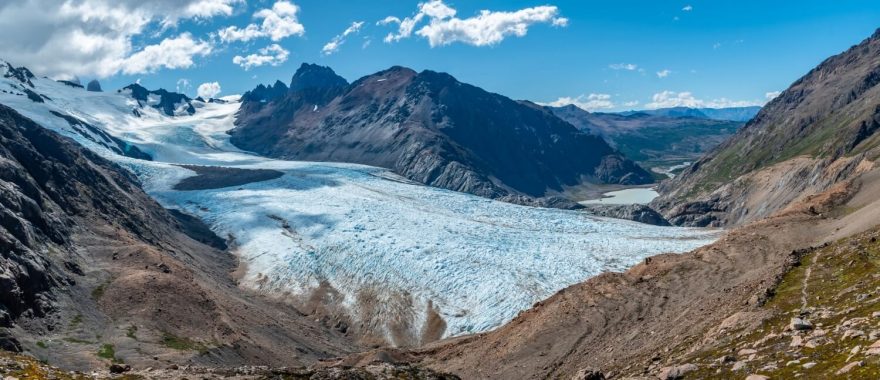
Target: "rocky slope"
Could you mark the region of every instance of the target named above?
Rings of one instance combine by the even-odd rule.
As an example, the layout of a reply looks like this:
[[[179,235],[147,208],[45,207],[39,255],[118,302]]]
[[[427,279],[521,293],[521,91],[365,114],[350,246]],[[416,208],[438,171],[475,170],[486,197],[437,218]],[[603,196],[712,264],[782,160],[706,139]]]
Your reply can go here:
[[[877,263],[877,221],[880,216],[880,170],[875,170],[792,205],[773,217],[738,228],[714,244],[683,255],[662,255],[653,257],[623,273],[607,273],[561,291],[525,312],[499,330],[431,345],[412,353],[418,362],[440,370],[452,371],[465,378],[580,379],[599,372],[610,378],[643,379],[720,378],[788,378],[797,374],[806,378],[825,378],[842,372],[854,379],[875,379],[880,358],[876,349],[880,325],[876,316],[877,280],[872,273]],[[814,328],[792,327],[794,317],[805,318]]]
[[[820,192],[870,169],[880,153],[880,85],[880,31],[843,53],[828,59],[812,70],[762,109],[759,114],[735,135],[684,171],[682,175],[660,186],[661,197],[652,204],[673,223],[683,225],[733,225],[766,217],[805,196]]]
[[[880,324],[876,316],[878,227],[880,210],[880,168],[874,168],[876,111],[880,93],[873,72],[880,69],[880,33],[840,56],[829,59],[770,104],[736,136],[688,170],[683,177],[663,184],[685,186],[678,194],[703,196],[703,204],[689,203],[676,210],[693,214],[691,222],[702,224],[754,221],[732,230],[718,242],[683,255],[654,256],[623,273],[607,273],[561,291],[495,331],[431,345],[413,353],[421,363],[472,378],[583,378],[600,372],[612,378],[737,378],[760,379],[793,377],[875,379],[880,361]],[[700,188],[705,183],[721,186],[721,190]]]
[[[704,116],[687,113],[675,114],[667,114],[642,111],[625,114],[603,113],[592,113],[570,105],[562,107],[547,107],[551,112],[573,125],[582,131],[600,136],[629,158],[658,173],[664,173],[673,167],[695,161],[735,133],[744,124],[738,121],[714,120]]]
[[[520,103],[460,82],[448,74],[425,71],[420,73],[401,67],[395,67],[360,79],[349,85],[329,69],[313,65],[302,65],[289,87],[279,82],[270,87],[261,86],[243,96],[243,103],[231,141],[241,148],[273,157],[302,160],[353,162],[389,168],[410,179],[434,186],[495,198],[519,199],[519,195],[538,197],[584,183],[633,184],[649,183],[653,180],[648,173],[606,144],[600,137],[584,134],[540,107],[527,103]]]
[[[230,255],[193,240],[211,240],[207,229],[191,217],[180,222],[145,194],[134,175],[0,104],[0,262],[0,349],[22,351],[65,368],[92,369],[123,361],[141,367],[188,363],[301,365],[314,363],[319,358],[338,355],[356,347],[342,332],[324,327],[291,307],[253,297],[237,287],[229,273],[238,265]]]

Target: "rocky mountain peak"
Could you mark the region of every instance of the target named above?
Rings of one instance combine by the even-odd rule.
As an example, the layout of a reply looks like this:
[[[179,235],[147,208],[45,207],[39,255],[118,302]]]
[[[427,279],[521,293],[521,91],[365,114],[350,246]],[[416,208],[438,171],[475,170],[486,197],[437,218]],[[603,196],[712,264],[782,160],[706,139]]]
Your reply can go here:
[[[102,92],[102,89],[100,84],[97,79],[94,79],[89,82],[88,83],[86,87],[87,91],[96,92]]]
[[[152,91],[147,89],[139,84],[133,83],[118,91],[121,93],[126,91],[130,92],[132,98],[138,100],[140,107],[149,106],[161,111],[168,116],[174,116],[182,114],[187,114],[191,115],[195,113],[195,109],[191,103],[192,99],[183,94],[172,92],[162,89]]]
[[[24,67],[19,67],[17,68],[8,62],[0,61],[2,64],[0,67],[5,78],[14,78],[23,84],[25,84],[31,87],[35,87],[31,81],[35,76],[31,71]]]
[[[290,91],[299,91],[314,88],[326,88],[343,87],[348,86],[348,81],[335,73],[331,68],[314,64],[303,63],[293,76],[291,82]]]

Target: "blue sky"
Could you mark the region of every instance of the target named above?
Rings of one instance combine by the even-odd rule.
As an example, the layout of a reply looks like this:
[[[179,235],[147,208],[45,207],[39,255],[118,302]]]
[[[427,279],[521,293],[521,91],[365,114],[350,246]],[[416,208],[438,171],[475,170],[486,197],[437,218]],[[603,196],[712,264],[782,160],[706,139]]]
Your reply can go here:
[[[201,83],[218,82],[222,95],[241,93],[257,85],[280,79],[287,82],[302,61],[327,65],[349,80],[395,65],[449,72],[460,80],[517,99],[559,104],[572,101],[592,110],[613,110],[671,105],[730,105],[762,103],[770,92],[782,90],[821,61],[870,36],[880,24],[880,1],[604,1],[562,0],[545,2],[524,0],[482,1],[443,0],[442,5],[456,12],[439,20],[474,18],[482,9],[497,12],[517,12],[544,6],[556,7],[547,18],[525,22],[525,35],[506,34],[492,41],[445,37],[448,44],[432,47],[427,38],[416,33],[395,42],[384,42],[385,35],[398,32],[398,24],[376,25],[388,16],[413,17],[419,10],[420,1],[384,1],[290,0],[298,8],[293,19],[304,30],[275,39],[265,33],[248,41],[222,41],[217,31],[233,26],[243,30],[249,24],[261,25],[260,9],[271,9],[276,1],[210,0],[187,0],[191,8],[172,8],[170,0],[158,0],[151,10],[133,4],[127,13],[143,12],[141,28],[125,30],[127,41],[118,50],[109,50],[112,59],[97,53],[75,59],[70,52],[66,60],[125,59],[149,47],[188,33],[188,39],[205,44],[191,56],[191,64],[151,67],[147,61],[136,68],[121,69],[100,73],[105,88],[114,89],[138,80],[148,88],[179,88],[193,96]],[[49,49],[37,49],[41,41],[19,46],[0,42],[0,57],[19,65],[35,65],[48,75],[63,76],[68,70],[86,80],[100,74],[89,61],[62,66],[65,56],[47,56]],[[286,53],[286,61],[245,68],[234,63],[234,56],[273,55],[280,50],[259,51],[275,44]],[[323,54],[321,48],[356,22],[363,22],[358,31],[353,30],[333,54]],[[0,30],[16,27],[15,5],[0,5]],[[60,17],[48,26],[70,36],[71,21]],[[105,0],[76,0],[111,7],[116,3]],[[194,5],[227,7],[197,12],[192,11]],[[101,23],[114,24],[112,11]],[[427,16],[415,28],[415,32],[429,23]],[[36,8],[42,0],[23,0]],[[141,56],[155,61],[162,54]],[[41,42],[49,47],[53,37]]]

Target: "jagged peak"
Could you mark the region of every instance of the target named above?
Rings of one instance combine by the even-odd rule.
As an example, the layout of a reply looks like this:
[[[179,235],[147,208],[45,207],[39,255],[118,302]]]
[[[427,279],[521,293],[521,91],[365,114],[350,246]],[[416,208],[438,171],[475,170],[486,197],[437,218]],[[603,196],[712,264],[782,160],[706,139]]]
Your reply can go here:
[[[288,90],[288,86],[283,82],[277,79],[273,87],[276,90],[280,89],[287,90]]]
[[[348,81],[337,74],[329,67],[315,64],[303,63],[293,76],[289,88],[292,92],[310,88],[327,88],[348,86]]]

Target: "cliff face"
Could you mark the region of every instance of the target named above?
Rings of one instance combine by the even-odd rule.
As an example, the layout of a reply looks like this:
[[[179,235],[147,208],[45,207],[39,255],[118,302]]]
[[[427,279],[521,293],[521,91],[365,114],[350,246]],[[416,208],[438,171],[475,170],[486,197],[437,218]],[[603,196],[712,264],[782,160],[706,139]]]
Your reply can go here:
[[[541,108],[529,103],[523,103],[459,82],[447,74],[426,71],[419,73],[399,66],[361,79],[349,85],[327,68],[303,64],[285,94],[283,83],[260,87],[246,94],[231,141],[241,148],[270,156],[301,160],[353,162],[389,168],[410,179],[430,185],[495,198],[523,195],[539,198],[549,191],[561,191],[563,187],[584,183],[642,184],[653,181],[648,173],[613,149],[601,138],[583,133]]]
[[[880,71],[880,32],[841,54],[827,59],[768,104],[740,131],[683,172],[680,176],[660,186],[662,196],[652,204],[674,223],[686,225],[730,225],[758,219],[781,209],[804,196],[825,190],[872,167],[880,145]]]
[[[199,242],[203,241],[221,249],[226,245],[196,218],[177,212],[171,214],[144,193],[135,177],[117,165],[31,121],[4,105],[0,105],[0,290],[0,348],[15,351],[26,350],[38,357],[50,357],[53,364],[72,369],[94,369],[116,360],[143,366],[191,361],[209,364],[305,364],[356,346],[337,331],[320,327],[290,307],[267,301],[239,289],[229,274],[237,267],[233,256]]]

